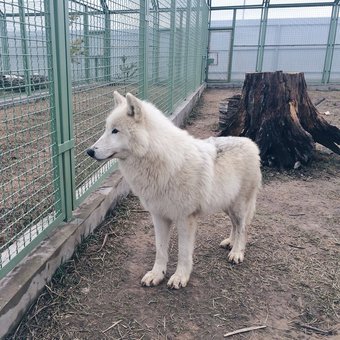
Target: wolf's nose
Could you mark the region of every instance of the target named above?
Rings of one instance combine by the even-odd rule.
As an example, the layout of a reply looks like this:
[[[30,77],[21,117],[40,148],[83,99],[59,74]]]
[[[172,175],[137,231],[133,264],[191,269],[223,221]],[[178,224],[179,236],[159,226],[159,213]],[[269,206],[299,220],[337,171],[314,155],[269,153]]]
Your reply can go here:
[[[90,148],[86,150],[87,154],[91,157],[94,158],[95,152],[93,149]]]

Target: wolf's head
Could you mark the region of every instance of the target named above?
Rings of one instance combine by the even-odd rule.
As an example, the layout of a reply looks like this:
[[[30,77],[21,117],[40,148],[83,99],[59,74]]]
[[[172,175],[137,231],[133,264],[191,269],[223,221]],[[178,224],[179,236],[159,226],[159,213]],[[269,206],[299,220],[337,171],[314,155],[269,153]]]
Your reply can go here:
[[[147,130],[145,127],[145,119],[143,107],[143,102],[131,94],[129,93],[124,97],[116,91],[114,93],[114,100],[115,104],[114,108],[106,120],[106,126],[103,135],[87,150],[87,154],[93,158],[99,161],[107,160],[112,158],[125,159],[129,157],[132,154],[138,157],[142,157],[147,152],[148,146],[148,135]]]

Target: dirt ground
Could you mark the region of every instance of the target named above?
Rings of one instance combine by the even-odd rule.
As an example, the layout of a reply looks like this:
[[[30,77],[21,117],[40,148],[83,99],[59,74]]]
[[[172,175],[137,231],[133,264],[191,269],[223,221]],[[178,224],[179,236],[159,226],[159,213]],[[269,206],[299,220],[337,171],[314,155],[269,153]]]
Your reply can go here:
[[[257,212],[249,232],[249,237],[244,263],[237,266],[227,263],[227,251],[217,246],[226,236],[231,226],[228,217],[221,213],[200,219],[194,259],[194,269],[188,286],[178,291],[167,289],[165,280],[159,287],[145,288],[140,286],[141,277],[152,267],[155,253],[153,228],[149,214],[143,210],[136,197],[129,196],[79,248],[73,258],[60,268],[34,305],[30,309],[10,339],[223,339],[224,334],[246,327],[264,325],[268,327],[231,337],[238,339],[340,339],[340,157],[319,146],[319,151],[315,161],[309,166],[296,170],[281,172],[270,169],[263,169],[264,183],[258,199]],[[219,102],[240,90],[207,89],[188,122],[187,129],[197,137],[205,137],[216,134]],[[324,117],[333,124],[340,126],[340,92],[309,91],[314,102],[326,98],[318,107],[321,112],[330,111]],[[177,248],[175,228],[169,250],[170,260],[167,277],[175,271]]]

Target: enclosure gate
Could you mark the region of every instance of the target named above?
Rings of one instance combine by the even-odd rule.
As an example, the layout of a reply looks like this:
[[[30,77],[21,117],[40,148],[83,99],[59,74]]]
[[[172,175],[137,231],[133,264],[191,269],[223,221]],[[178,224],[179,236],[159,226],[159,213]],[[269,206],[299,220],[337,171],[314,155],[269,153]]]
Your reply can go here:
[[[79,0],[5,0],[0,3],[0,267],[0,278],[5,275],[34,247],[44,238],[49,230],[62,222],[72,218],[72,212],[103,180],[117,166],[113,160],[103,165],[95,162],[85,155],[85,151],[101,134],[104,128],[105,120],[113,105],[113,91],[118,90],[123,94],[130,92],[144,99],[148,99],[169,116],[204,80],[208,33],[208,7],[205,0],[151,0],[121,1],[103,0],[99,1]]]
[[[220,82],[230,82],[231,77],[232,57],[232,45],[233,29],[209,29],[209,41],[208,64],[207,81]]]

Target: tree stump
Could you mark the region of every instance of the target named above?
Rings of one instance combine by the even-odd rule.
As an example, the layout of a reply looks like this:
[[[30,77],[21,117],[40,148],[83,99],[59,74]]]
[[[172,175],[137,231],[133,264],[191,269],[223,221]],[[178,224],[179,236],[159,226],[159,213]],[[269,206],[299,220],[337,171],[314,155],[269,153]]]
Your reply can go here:
[[[315,142],[319,143],[340,155],[340,130],[336,127],[331,125],[322,117],[309,98],[303,73],[287,73],[279,72],[251,73],[246,74],[241,95],[233,96],[220,104],[220,136],[247,136],[257,143],[260,149],[261,160],[264,165],[275,166],[281,168],[292,168],[298,162],[305,164],[312,159],[315,149]]]

